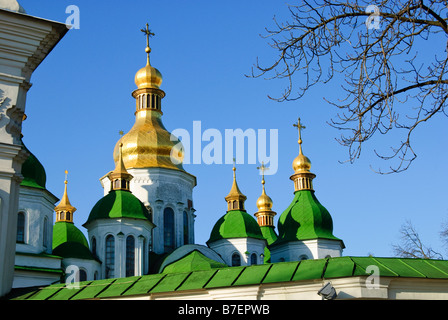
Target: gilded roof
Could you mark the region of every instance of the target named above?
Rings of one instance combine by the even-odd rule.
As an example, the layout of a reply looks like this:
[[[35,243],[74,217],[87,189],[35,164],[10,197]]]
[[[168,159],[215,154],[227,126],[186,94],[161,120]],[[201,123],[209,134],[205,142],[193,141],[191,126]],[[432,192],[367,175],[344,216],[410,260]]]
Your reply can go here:
[[[174,147],[180,147],[181,145],[179,140],[164,128],[161,118],[162,114],[160,112],[149,110],[139,110],[136,115],[136,122],[129,132],[121,138],[115,146],[114,155],[114,161],[117,162],[119,154],[119,147],[121,143],[123,144],[122,151],[122,157],[124,165],[127,169],[134,168],[141,168],[158,167],[184,171],[182,166],[183,154],[178,152]]]

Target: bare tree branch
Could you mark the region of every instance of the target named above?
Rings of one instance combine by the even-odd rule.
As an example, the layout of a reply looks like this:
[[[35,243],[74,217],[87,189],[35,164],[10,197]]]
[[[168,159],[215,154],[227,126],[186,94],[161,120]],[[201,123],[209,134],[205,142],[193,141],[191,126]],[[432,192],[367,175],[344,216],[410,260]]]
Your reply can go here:
[[[353,162],[360,157],[362,146],[376,134],[386,134],[393,129],[403,132],[403,139],[392,146],[389,154],[373,150],[383,160],[398,160],[387,172],[376,171],[380,173],[396,173],[407,169],[417,156],[411,145],[411,135],[423,122],[440,115],[446,116],[446,94],[448,90],[447,50],[448,30],[447,22],[448,10],[446,1],[437,0],[388,1],[384,0],[377,2],[378,10],[379,28],[367,29],[366,20],[372,18],[372,12],[366,10],[370,3],[356,0],[350,2],[322,0],[302,1],[296,6],[288,6],[293,21],[281,23],[274,19],[276,29],[267,31],[266,38],[270,39],[272,48],[278,52],[277,60],[266,66],[261,66],[257,60],[250,76],[287,80],[285,91],[278,97],[268,97],[280,102],[300,99],[312,87],[319,83],[327,83],[335,80],[345,95],[336,101],[325,100],[338,109],[337,115],[327,123],[342,132],[337,141],[348,149],[348,161]],[[432,56],[421,55],[422,47],[431,47]]]
[[[411,258],[434,259],[443,259],[443,256],[439,253],[435,252],[431,247],[426,247],[422,242],[420,238],[418,233],[410,221],[406,221],[406,223],[402,226],[400,230],[401,236],[401,243],[393,246],[393,250],[395,255],[400,257]]]

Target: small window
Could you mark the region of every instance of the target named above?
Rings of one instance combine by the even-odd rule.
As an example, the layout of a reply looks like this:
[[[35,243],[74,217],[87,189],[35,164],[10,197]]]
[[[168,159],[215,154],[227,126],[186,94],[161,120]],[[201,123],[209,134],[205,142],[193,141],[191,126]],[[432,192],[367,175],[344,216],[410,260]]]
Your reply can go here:
[[[164,213],[163,217],[164,221],[163,223],[164,227],[164,252],[168,252],[172,251],[175,247],[175,239],[174,218],[174,210],[168,207],[164,209]]]
[[[43,227],[43,246],[46,250],[47,247],[48,241],[48,218],[46,217],[44,218]]]
[[[113,236],[109,234],[106,238],[105,259],[105,275],[106,279],[113,278],[114,278],[115,260],[115,240]]]
[[[257,263],[257,254],[255,253],[254,252],[251,256],[251,265],[256,265]]]
[[[234,253],[232,256],[232,266],[241,266],[241,258],[239,254],[238,253]]]
[[[184,245],[185,245],[189,243],[189,224],[188,215],[186,211],[183,211],[183,231]]]
[[[79,271],[79,280],[80,282],[85,281],[87,281],[87,274],[85,270],[81,269]]]
[[[307,255],[302,255],[299,257],[299,261],[306,260],[308,260],[309,259]]]
[[[18,214],[17,229],[17,233],[16,242],[19,243],[24,243],[25,241],[25,213],[23,212],[19,212]]]
[[[135,238],[132,236],[128,236],[126,240],[126,277],[134,276],[135,274]]]
[[[94,257],[97,257],[97,247],[96,238],[94,237],[92,237],[91,244],[91,251]]]

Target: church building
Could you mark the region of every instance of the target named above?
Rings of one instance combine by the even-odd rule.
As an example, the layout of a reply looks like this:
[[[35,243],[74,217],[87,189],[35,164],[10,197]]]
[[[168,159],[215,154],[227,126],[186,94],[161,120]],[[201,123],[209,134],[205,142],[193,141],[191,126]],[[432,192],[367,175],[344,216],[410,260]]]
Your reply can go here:
[[[302,131],[305,127],[299,118],[295,126],[298,130],[298,155],[292,162],[291,188],[295,192],[287,208],[275,208],[274,203],[275,196],[265,179],[266,164],[261,163],[261,188],[259,199],[248,199],[238,185],[237,167],[233,166],[233,181],[229,172],[229,194],[223,195],[222,212],[214,225],[208,231],[210,235],[205,244],[195,244],[195,210],[193,204],[193,192],[198,180],[182,167],[183,156],[180,141],[167,130],[162,122],[164,93],[161,72],[152,65],[149,38],[154,35],[146,24],[146,65],[137,72],[134,79],[136,87],[132,94],[136,101],[135,123],[128,133],[122,133],[111,154],[116,167],[103,170],[106,174],[100,179],[104,194],[93,207],[86,221],[77,226],[76,204],[69,201],[70,190],[67,170],[61,200],[46,189],[46,173],[43,165],[20,140],[17,149],[25,151],[20,173],[21,180],[17,195],[17,207],[13,213],[15,248],[2,251],[14,257],[14,266],[9,266],[13,281],[7,298],[19,300],[146,299],[362,299],[403,299],[448,298],[448,261],[433,260],[344,256],[345,243],[334,231],[334,221],[329,211],[317,199],[313,185],[316,174],[311,172],[311,161],[303,152]],[[0,7],[0,15],[27,18],[22,8]],[[245,204],[251,200],[257,207],[257,212],[247,212]],[[8,267],[6,262],[0,260],[3,269]],[[0,89],[6,87],[0,80]]]

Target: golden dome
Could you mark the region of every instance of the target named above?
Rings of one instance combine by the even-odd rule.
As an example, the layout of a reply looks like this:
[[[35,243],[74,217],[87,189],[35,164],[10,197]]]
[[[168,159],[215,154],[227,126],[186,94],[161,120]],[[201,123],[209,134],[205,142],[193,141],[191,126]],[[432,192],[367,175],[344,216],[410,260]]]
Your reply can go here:
[[[114,152],[114,161],[117,163],[119,159],[119,150],[121,142],[122,144],[122,160],[126,168],[138,168],[159,167],[179,170],[183,170],[182,163],[184,155],[183,154],[180,141],[168,132],[161,121],[162,113],[146,109],[140,110],[136,113],[136,121],[132,129],[117,142]]]
[[[292,165],[293,167],[294,172],[298,173],[299,172],[309,172],[311,168],[311,163],[310,159],[302,154],[302,152],[300,152],[300,153],[294,160]]]
[[[138,88],[138,89],[147,88],[152,88],[159,89],[162,83],[162,75],[159,70],[155,68],[150,65],[149,60],[147,64],[144,68],[143,68],[138,71],[135,76],[135,82]]]
[[[263,184],[263,189],[262,194],[258,199],[256,203],[256,205],[259,211],[271,211],[273,206],[273,202],[271,198],[265,193],[265,189]]]

